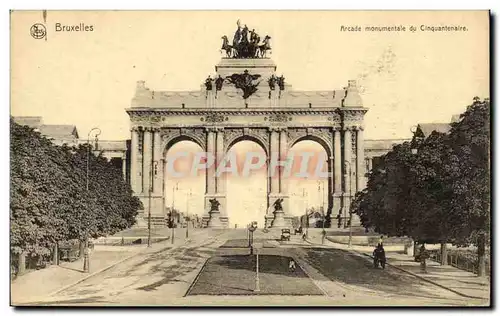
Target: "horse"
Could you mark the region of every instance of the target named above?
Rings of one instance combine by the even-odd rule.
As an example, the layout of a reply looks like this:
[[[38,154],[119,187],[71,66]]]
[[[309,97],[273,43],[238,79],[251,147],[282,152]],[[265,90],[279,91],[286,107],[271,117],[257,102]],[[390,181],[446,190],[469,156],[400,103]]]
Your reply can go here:
[[[266,56],[266,52],[267,50],[271,50],[270,41],[271,37],[266,35],[266,36],[263,41],[263,44],[258,46],[257,50],[256,51],[256,57],[258,57],[260,55],[261,58],[264,58]]]
[[[226,35],[222,36],[221,39],[223,39],[223,43],[221,49],[221,50],[225,50],[226,52],[227,57],[230,58],[233,52],[233,46],[231,45],[229,45],[229,41]]]

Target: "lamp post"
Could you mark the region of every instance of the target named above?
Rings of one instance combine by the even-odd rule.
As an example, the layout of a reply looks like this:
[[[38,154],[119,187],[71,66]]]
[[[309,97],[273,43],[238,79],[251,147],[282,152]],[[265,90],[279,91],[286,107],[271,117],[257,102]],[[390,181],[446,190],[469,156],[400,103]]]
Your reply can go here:
[[[419,147],[424,138],[425,137],[421,134],[420,136],[417,132],[418,130],[418,126],[413,126],[409,129],[413,135],[410,145],[412,155],[416,156],[418,153]],[[416,255],[417,251],[417,241],[415,241],[417,240],[413,241],[413,250],[414,256]],[[423,261],[426,261],[424,260],[426,259],[422,260],[422,265],[421,268],[426,264]],[[425,270],[425,266],[424,268],[424,272]]]
[[[412,154],[415,155],[418,153],[418,147],[420,143],[421,139],[421,137],[417,136],[417,132],[418,128],[417,126],[412,126],[410,129],[413,135],[411,143],[410,142],[411,150]]]
[[[347,182],[347,168],[345,165],[344,172],[344,179],[345,179],[344,183],[349,186],[349,232],[348,247],[351,248],[352,246],[352,210],[351,206],[352,198],[352,189],[351,180],[348,184]],[[348,165],[349,179],[350,181],[351,179],[352,172],[351,168],[351,164],[350,162],[346,160],[344,164]]]
[[[172,225],[171,240],[171,244],[175,243],[174,242],[175,234],[175,221],[174,217],[175,199],[175,191],[178,190],[178,182],[175,182],[177,183],[173,186],[172,193],[172,202],[171,217]]]
[[[303,190],[303,194],[302,194],[304,203],[303,201],[305,212],[305,223],[306,229],[305,233],[306,239],[308,236],[309,218],[308,216],[307,207],[307,203],[306,198],[308,195],[304,188]]]
[[[190,193],[186,192],[187,197],[186,198],[186,217],[187,221],[186,232],[186,239],[189,238],[189,225],[191,221],[189,217],[189,201],[192,195],[191,189],[190,188],[189,192]]]
[[[97,145],[98,137],[101,133],[100,129],[96,127],[94,127],[89,131],[87,141],[87,151],[86,172],[86,188],[87,194],[88,196],[89,186],[89,170],[90,150],[90,137],[91,133],[95,131],[95,137],[96,145]],[[85,236],[84,249],[84,268],[83,266],[84,273],[89,273],[90,269],[89,265],[90,265],[89,255],[88,242],[88,236]]]
[[[151,165],[150,174],[149,192],[148,201],[148,247],[151,247],[151,197],[153,189],[153,177],[156,173],[157,167],[157,161],[153,161],[153,164]]]
[[[325,202],[324,187],[324,182],[323,182],[320,180],[318,180],[318,192],[321,192],[322,196],[322,203],[321,207],[322,215],[322,244],[324,244],[325,235],[325,223],[326,219],[324,207]],[[321,191],[320,189],[321,187]]]

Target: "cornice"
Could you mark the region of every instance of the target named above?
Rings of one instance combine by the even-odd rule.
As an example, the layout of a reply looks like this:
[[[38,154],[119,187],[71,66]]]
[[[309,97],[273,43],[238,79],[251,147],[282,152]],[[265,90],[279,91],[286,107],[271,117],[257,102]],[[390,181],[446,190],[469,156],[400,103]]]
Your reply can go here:
[[[330,109],[312,108],[254,108],[250,109],[246,108],[229,109],[225,108],[217,109],[218,108],[206,109],[201,109],[197,108],[189,109],[170,109],[172,108],[167,109],[135,108],[130,108],[125,110],[129,115],[142,116],[204,116],[216,114],[219,115],[243,116],[254,115],[270,115],[275,113],[293,115],[334,115],[342,113],[363,114],[367,112],[368,108],[328,108]]]

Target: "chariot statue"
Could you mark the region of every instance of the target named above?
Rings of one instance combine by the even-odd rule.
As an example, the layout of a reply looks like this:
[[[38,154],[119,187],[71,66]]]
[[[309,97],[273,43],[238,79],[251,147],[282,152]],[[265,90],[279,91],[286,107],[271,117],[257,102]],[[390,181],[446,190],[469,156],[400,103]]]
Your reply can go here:
[[[261,38],[253,28],[250,32],[247,25],[242,26],[239,19],[237,22],[237,29],[234,34],[232,45],[229,44],[229,40],[226,35],[222,36],[223,43],[221,49],[225,51],[228,58],[262,58],[266,57],[266,52],[271,50],[270,40],[270,36],[266,35],[262,43],[260,43]]]

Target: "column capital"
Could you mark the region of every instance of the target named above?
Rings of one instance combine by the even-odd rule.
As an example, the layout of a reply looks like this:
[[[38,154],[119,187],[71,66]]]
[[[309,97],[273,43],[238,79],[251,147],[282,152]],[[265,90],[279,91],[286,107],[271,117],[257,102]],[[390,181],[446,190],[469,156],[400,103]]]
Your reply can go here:
[[[283,127],[271,126],[273,127],[268,127],[268,131],[272,133],[272,132],[276,132],[280,133],[281,132],[285,132],[287,131],[287,127]]]
[[[154,129],[156,128],[149,126],[145,126],[147,127],[143,127],[143,130],[146,132],[154,132]]]
[[[346,125],[342,127],[342,130],[345,131],[355,131],[357,127],[354,125]]]
[[[130,131],[133,132],[137,132],[141,130],[142,129],[138,126],[135,126],[131,127]]]
[[[208,133],[212,132],[216,132],[217,131],[217,127],[205,127],[205,131]]]

